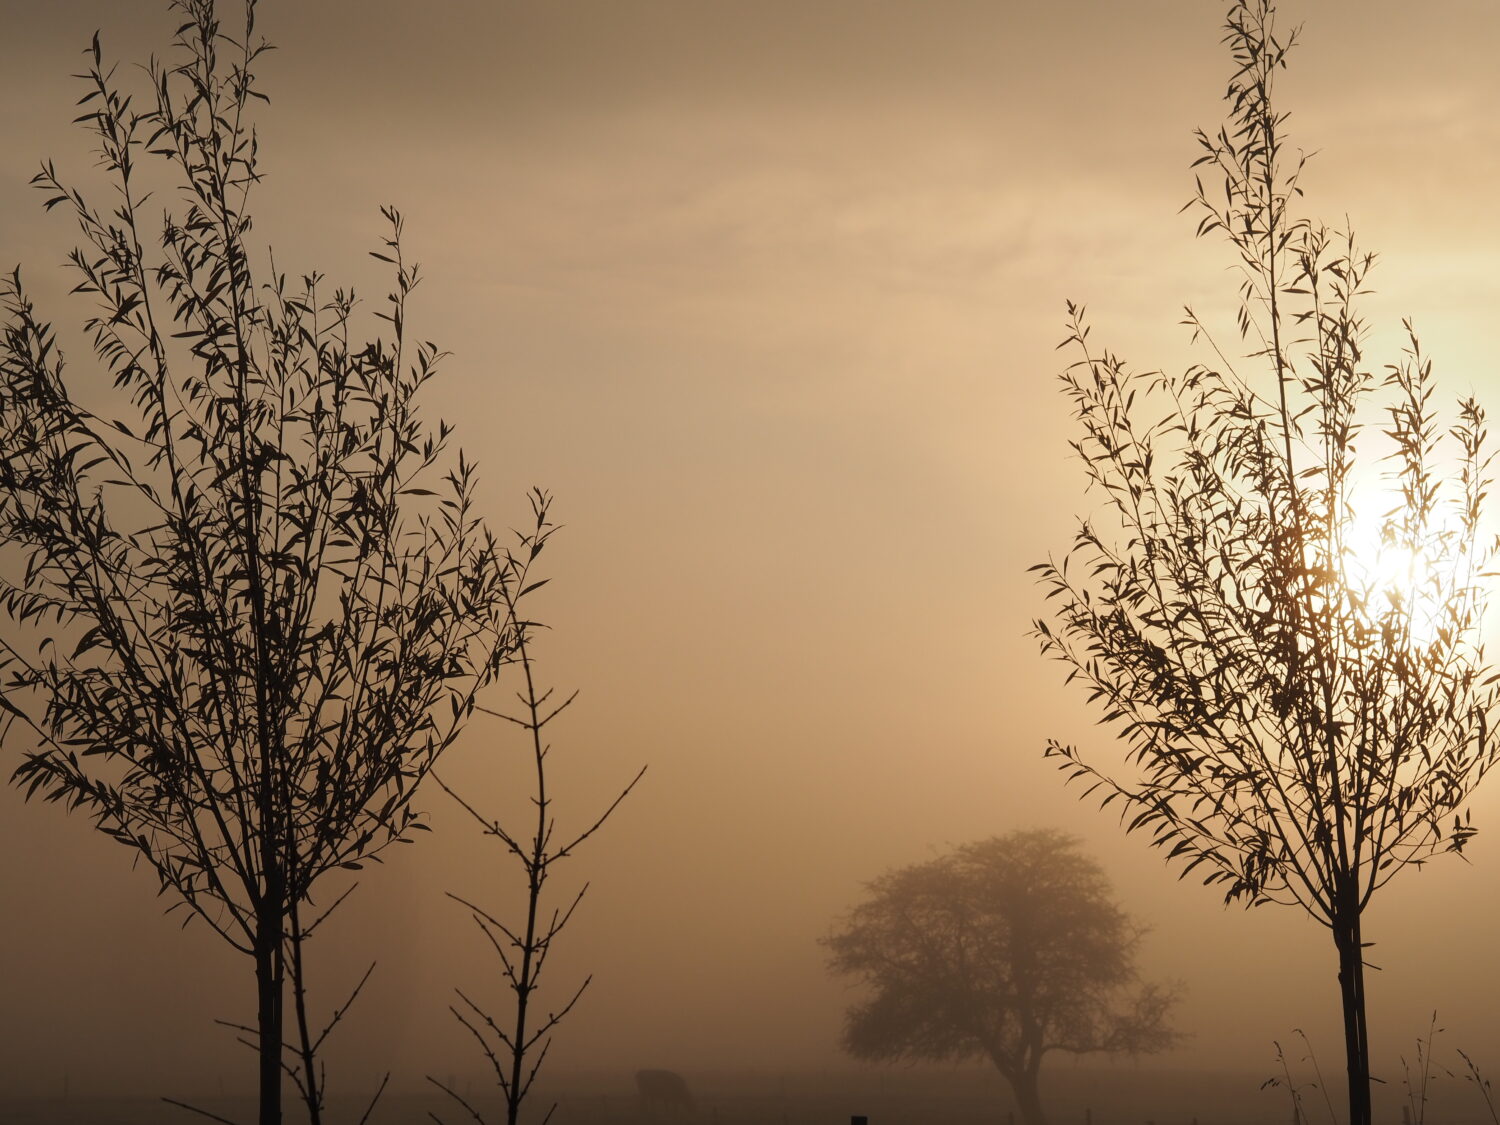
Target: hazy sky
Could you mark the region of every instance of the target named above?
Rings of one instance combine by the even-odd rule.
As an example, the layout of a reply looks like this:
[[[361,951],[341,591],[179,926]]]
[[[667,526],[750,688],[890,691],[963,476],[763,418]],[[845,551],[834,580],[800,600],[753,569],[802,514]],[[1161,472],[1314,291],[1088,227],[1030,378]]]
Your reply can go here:
[[[1064,787],[1040,753],[1046,737],[1099,741],[1092,716],[1026,634],[1041,602],[1025,568],[1067,545],[1071,517],[1088,509],[1056,380],[1066,298],[1088,303],[1098,338],[1147,368],[1195,359],[1177,322],[1188,301],[1222,314],[1235,292],[1224,247],[1191,239],[1192,129],[1221,121],[1223,5],[1199,0],[905,0],[265,1],[259,27],[280,48],[265,60],[259,234],[275,244],[280,269],[357,279],[373,299],[386,291],[363,254],[383,235],[378,205],[398,204],[426,278],[410,312],[417,331],[453,352],[426,402],[480,458],[492,523],[520,526],[529,485],[551,489],[563,530],[547,551],[545,673],[581,698],[555,735],[559,814],[582,822],[643,762],[649,778],[569,873],[594,885],[554,964],[556,984],[593,971],[594,988],[559,1036],[555,1066],[790,1067],[833,1065],[846,988],[826,976],[816,941],[880,871],[1012,827],[1055,825],[1086,838],[1131,910],[1151,926],[1143,968],[1184,983],[1181,1026],[1195,1036],[1173,1061],[1273,1070],[1272,1041],[1301,1026],[1337,1062],[1335,955],[1322,929],[1288,910],[1229,911]],[[1486,0],[1303,0],[1282,13],[1308,26],[1281,93],[1296,144],[1321,151],[1304,180],[1313,214],[1354,225],[1383,256],[1368,309],[1380,344],[1411,314],[1450,394],[1472,390],[1500,410],[1489,328],[1500,302],[1494,186],[1500,163],[1500,8]],[[110,1088],[189,1093],[220,1073],[247,1079],[249,1062],[209,1020],[251,1015],[250,970],[203,927],[163,917],[152,878],[75,816],[0,794],[0,960],[7,976],[0,1089]],[[497,969],[447,889],[503,907],[516,874],[431,791],[436,837],[370,877],[322,948],[322,1003],[380,959],[335,1079],[353,1084],[392,1064],[403,1082],[475,1068],[472,1048],[444,1011],[452,985],[481,990]],[[96,26],[108,52],[133,61],[165,43],[174,22],[157,0],[0,1],[0,269],[21,261],[52,317],[78,319],[57,264],[74,236],[24,183],[44,155],[86,184],[91,163],[67,77]],[[1454,1041],[1498,1065],[1491,904],[1500,875],[1500,788],[1479,797],[1473,866],[1448,860],[1396,880],[1367,916],[1377,1069],[1388,1078],[1436,1006]],[[517,743],[478,719],[445,771],[480,803],[526,783]]]

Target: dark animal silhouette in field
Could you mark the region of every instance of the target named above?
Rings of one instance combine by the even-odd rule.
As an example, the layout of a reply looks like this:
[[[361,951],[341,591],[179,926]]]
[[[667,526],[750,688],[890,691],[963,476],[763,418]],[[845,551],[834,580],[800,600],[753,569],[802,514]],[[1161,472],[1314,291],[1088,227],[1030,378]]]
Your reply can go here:
[[[673,1071],[656,1069],[644,1069],[637,1072],[635,1076],[641,1112],[645,1115],[654,1116],[660,1113],[671,1115],[690,1113],[694,1110],[694,1100],[683,1077]]]

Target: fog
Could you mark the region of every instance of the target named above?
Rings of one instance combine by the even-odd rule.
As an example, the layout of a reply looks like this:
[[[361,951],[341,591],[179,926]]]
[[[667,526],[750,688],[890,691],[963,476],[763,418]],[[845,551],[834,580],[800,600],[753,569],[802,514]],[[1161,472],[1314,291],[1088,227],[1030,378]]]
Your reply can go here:
[[[1229,907],[1067,786],[1041,752],[1048,736],[1107,749],[1095,716],[1027,633],[1042,599],[1026,568],[1063,549],[1087,501],[1057,380],[1066,299],[1086,301],[1099,338],[1141,367],[1180,367],[1198,356],[1178,322],[1188,302],[1227,322],[1236,284],[1224,246],[1191,237],[1192,129],[1221,122],[1220,6],[1192,0],[1110,3],[609,0],[415,5],[379,0],[266,1],[261,185],[255,231],[290,274],[316,268],[384,294],[365,254],[382,236],[378,205],[396,203],[425,276],[410,313],[418,334],[452,352],[424,402],[480,460],[486,518],[499,529],[524,525],[526,488],[548,488],[562,529],[542,555],[540,674],[579,700],[553,730],[556,812],[565,825],[587,826],[642,764],[646,780],[557,876],[558,895],[590,885],[548,968],[554,999],[591,973],[593,985],[559,1030],[548,1071],[826,1072],[855,1067],[837,1047],[851,985],[829,976],[820,942],[879,873],[1015,827],[1055,827],[1080,837],[1149,934],[1140,950],[1143,975],[1180,981],[1183,1046],[1139,1066],[1274,1074],[1275,1046],[1303,1028],[1330,1074],[1341,1060],[1336,959],[1326,932],[1298,911]],[[1313,214],[1352,223],[1381,257],[1369,306],[1376,366],[1392,359],[1401,315],[1417,321],[1443,393],[1500,402],[1489,327],[1500,299],[1495,198],[1500,10],[1457,0],[1285,5],[1307,28],[1281,92],[1294,142],[1319,151],[1304,180]],[[0,962],[6,966],[0,1090],[25,1097],[250,1089],[252,1056],[213,1020],[253,1016],[251,966],[156,893],[155,877],[87,819],[0,791]],[[450,891],[505,912],[520,903],[519,872],[434,785],[418,800],[436,831],[361,874],[361,887],[313,942],[315,1005],[326,1011],[377,961],[371,984],[333,1040],[334,1088],[419,1087],[425,1075],[479,1075],[483,1061],[447,1009],[456,986],[501,1000],[498,963]],[[1392,1083],[1435,1009],[1447,1043],[1499,1068],[1492,904],[1500,867],[1500,788],[1477,796],[1473,847],[1396,878],[1366,914],[1375,1072]],[[158,2],[5,3],[0,53],[0,268],[22,263],[46,316],[77,321],[60,263],[75,234],[25,183],[43,156],[87,184],[91,162],[68,77],[97,26],[108,54],[134,61],[165,44],[174,20]],[[510,818],[526,812],[526,748],[503,722],[477,715],[439,772],[473,801]]]

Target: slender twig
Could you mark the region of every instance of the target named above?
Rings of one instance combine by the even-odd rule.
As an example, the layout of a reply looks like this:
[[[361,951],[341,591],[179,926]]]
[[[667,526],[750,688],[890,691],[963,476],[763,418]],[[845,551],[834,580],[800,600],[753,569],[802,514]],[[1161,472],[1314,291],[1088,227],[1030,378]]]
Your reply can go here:
[[[366,1125],[377,1106],[389,1083],[391,1074],[388,1070],[382,1077],[377,1089],[359,1120],[359,1125]]]

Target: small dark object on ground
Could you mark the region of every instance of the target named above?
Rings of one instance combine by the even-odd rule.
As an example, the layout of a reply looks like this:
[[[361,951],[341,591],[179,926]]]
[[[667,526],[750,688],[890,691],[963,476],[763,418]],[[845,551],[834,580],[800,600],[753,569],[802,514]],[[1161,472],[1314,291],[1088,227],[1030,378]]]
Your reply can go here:
[[[651,1114],[659,1110],[671,1113],[692,1111],[695,1107],[693,1098],[684,1079],[676,1072],[658,1069],[644,1069],[636,1072],[635,1079],[642,1113]]]

